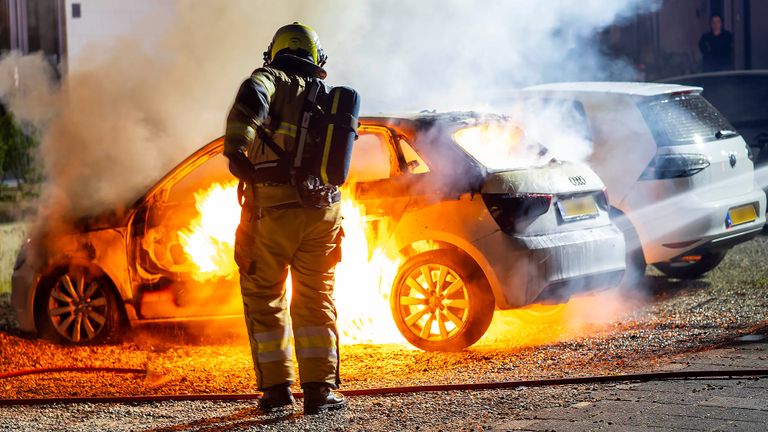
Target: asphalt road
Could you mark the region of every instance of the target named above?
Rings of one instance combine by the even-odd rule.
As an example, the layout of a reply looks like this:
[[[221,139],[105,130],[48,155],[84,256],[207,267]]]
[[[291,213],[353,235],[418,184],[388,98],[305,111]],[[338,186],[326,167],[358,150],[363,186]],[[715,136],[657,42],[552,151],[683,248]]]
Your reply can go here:
[[[563,310],[546,310],[551,315],[539,317],[519,312],[498,312],[486,337],[470,349],[457,353],[426,353],[401,344],[342,346],[342,389],[442,383],[480,382],[677,369],[685,367],[688,358],[719,346],[737,336],[766,327],[768,299],[768,238],[760,237],[731,251],[723,263],[706,277],[693,281],[671,281],[650,270],[643,287],[630,294],[610,292],[574,300]],[[528,418],[540,411],[571,407],[583,403],[588,393],[605,389],[601,386],[570,386],[566,387],[464,392],[454,392],[353,398],[347,411],[308,418],[297,414],[265,416],[257,412],[252,401],[232,403],[208,402],[176,402],[122,405],[79,405],[0,408],[0,430],[287,430],[399,430],[481,430],[513,425],[512,420]],[[118,345],[80,348],[62,347],[20,336],[9,318],[6,298],[0,298],[0,373],[26,368],[82,365],[148,368],[148,377],[101,374],[61,374],[21,377],[0,381],[0,398],[195,393],[245,393],[255,391],[249,349],[237,323],[191,331],[172,328],[147,328],[134,331]]]

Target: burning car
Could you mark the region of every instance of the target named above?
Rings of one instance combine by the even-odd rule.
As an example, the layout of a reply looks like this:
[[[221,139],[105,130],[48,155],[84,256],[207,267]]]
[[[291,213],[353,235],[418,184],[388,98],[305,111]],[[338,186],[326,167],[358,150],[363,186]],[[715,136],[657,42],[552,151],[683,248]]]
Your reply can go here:
[[[458,350],[475,343],[487,330],[495,309],[517,308],[533,303],[563,299],[574,292],[612,286],[620,280],[625,266],[623,234],[609,221],[607,197],[599,177],[585,165],[551,159],[542,145],[528,141],[521,129],[500,116],[469,113],[424,113],[407,116],[362,118],[342,205],[346,220],[355,220],[357,210],[364,226],[363,245],[349,249],[351,230],[342,244],[343,258],[337,270],[337,304],[341,311],[356,309],[365,314],[371,299],[387,302],[398,331],[412,344],[426,350]],[[241,316],[242,310],[232,249],[239,213],[235,184],[222,154],[223,138],[202,147],[171,171],[125,211],[103,218],[89,218],[65,238],[33,238],[22,247],[13,275],[12,303],[22,330],[41,333],[60,342],[78,344],[105,342],[115,336],[123,323],[131,324]],[[386,255],[393,271],[388,279],[346,261]],[[381,295],[345,304],[345,296],[361,294],[366,280],[378,280]]]

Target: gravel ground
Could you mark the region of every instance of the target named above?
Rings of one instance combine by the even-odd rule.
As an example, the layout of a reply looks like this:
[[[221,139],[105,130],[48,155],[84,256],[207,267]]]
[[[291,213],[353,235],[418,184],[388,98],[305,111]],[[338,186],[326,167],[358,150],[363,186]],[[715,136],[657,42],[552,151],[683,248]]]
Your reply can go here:
[[[683,282],[666,279],[650,270],[642,294],[628,296],[613,292],[575,299],[564,310],[548,309],[549,315],[537,320],[525,312],[498,312],[486,337],[470,349],[459,353],[426,353],[401,344],[342,346],[342,377],[345,389],[425,384],[478,382],[564,376],[621,373],[679,367],[675,360],[766,324],[768,299],[767,237],[760,237],[733,250],[716,270],[700,280]],[[253,403],[179,402],[158,404],[7,407],[0,410],[0,430],[202,430],[283,429],[308,430],[369,429],[478,430],[523,411],[578,403],[588,386],[453,393],[418,394],[392,397],[360,397],[350,400],[351,410],[307,419],[299,414],[264,416],[255,411]],[[0,372],[37,367],[70,366],[105,366],[149,368],[149,376],[94,374],[57,374],[21,377],[0,381],[0,398],[87,396],[192,393],[253,393],[254,379],[247,341],[236,323],[229,331],[144,328],[134,331],[117,345],[79,348],[63,347],[19,335],[8,313],[7,296],[0,295]]]

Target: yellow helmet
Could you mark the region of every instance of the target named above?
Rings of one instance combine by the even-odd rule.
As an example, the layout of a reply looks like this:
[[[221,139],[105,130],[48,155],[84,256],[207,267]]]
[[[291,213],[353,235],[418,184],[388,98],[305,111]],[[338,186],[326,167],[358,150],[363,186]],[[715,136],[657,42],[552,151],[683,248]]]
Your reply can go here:
[[[278,29],[273,38],[268,48],[264,53],[264,60],[266,65],[270,64],[278,55],[289,55],[310,62],[316,66],[321,67],[325,64],[327,57],[320,45],[319,37],[315,31],[308,26],[295,22],[292,24],[286,25]]]

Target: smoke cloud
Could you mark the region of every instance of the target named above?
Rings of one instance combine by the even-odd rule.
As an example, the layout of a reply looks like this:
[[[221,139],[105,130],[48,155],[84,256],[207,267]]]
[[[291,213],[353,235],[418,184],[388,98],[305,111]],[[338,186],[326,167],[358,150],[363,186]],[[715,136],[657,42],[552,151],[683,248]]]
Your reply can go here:
[[[634,74],[630,66],[603,57],[599,51],[595,33],[605,27],[656,7],[658,3],[635,0],[556,0],[540,2],[517,0],[499,2],[437,1],[316,2],[298,1],[275,2],[243,0],[220,2],[189,0],[163,3],[159,14],[150,14],[119,40],[94,42],[77,56],[79,63],[55,90],[41,56],[11,56],[0,62],[0,95],[19,118],[45,127],[41,152],[48,181],[45,198],[57,211],[75,215],[92,213],[129,203],[182,158],[223,132],[224,119],[240,81],[261,64],[261,56],[276,28],[292,21],[305,22],[317,29],[329,58],[329,83],[351,85],[363,95],[363,112],[372,113],[432,108],[440,109],[481,107],[485,96],[496,90],[555,80],[632,78]],[[23,63],[23,73],[17,78],[8,71]],[[13,91],[18,80],[28,91]]]
[[[47,125],[57,112],[54,82],[55,69],[45,59],[41,54],[23,56],[15,51],[4,56],[0,60],[0,98],[7,109],[30,126],[42,129]]]

